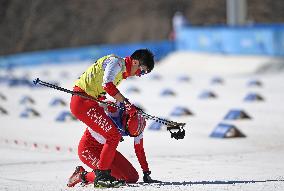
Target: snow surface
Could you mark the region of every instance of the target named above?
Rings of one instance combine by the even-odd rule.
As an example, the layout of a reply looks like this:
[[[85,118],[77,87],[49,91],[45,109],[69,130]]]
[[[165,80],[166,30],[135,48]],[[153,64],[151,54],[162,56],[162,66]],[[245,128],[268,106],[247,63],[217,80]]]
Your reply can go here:
[[[275,59],[270,57],[236,56],[230,56],[177,52],[169,56],[157,64],[152,74],[123,82],[119,88],[131,101],[143,107],[147,113],[179,122],[186,122],[186,137],[182,140],[171,139],[170,134],[163,125],[160,131],[146,130],[144,135],[145,149],[152,174],[152,178],[164,181],[159,184],[143,184],[140,176],[139,184],[134,184],[127,187],[106,190],[203,190],[284,190],[284,132],[283,121],[284,76],[282,71],[259,73],[265,68],[273,68]],[[57,96],[69,103],[71,95],[47,88],[8,87],[5,83],[0,83],[0,93],[6,96],[6,100],[0,97],[0,106],[8,111],[8,115],[0,114],[0,190],[95,190],[93,186],[70,188],[66,186],[67,180],[77,165],[82,165],[89,170],[78,158],[76,154],[76,148],[82,134],[86,127],[83,123],[76,121],[58,122],[54,119],[63,111],[69,111],[69,106],[62,106],[50,107],[50,101]],[[53,65],[16,69],[8,75],[27,76],[31,79],[38,77],[43,81],[59,82],[60,86],[71,89],[76,78],[87,68],[90,63],[58,65]],[[209,137],[217,124],[222,122],[235,125],[247,137],[222,139]],[[142,174],[139,164],[135,156],[132,138],[128,138],[117,147],[131,162],[137,169],[140,175]],[[253,119],[228,121],[223,119],[230,109],[242,109]],[[185,106],[195,115],[190,116],[174,117],[169,115],[176,106]],[[27,119],[19,117],[21,113],[28,105],[39,112],[41,116]],[[264,97],[264,102],[244,102],[243,98],[250,92],[255,92]],[[203,100],[198,97],[203,90],[211,90],[218,95],[216,99]],[[20,99],[25,95],[30,96],[35,100],[35,104],[19,104]],[[176,96],[162,97],[159,93],[168,88],[175,92]],[[213,77],[220,77],[224,80],[224,84],[214,84],[210,83]],[[262,87],[247,85],[250,80],[258,80],[262,82]],[[190,76],[190,81],[182,82],[177,79],[182,76]],[[141,92],[127,92],[128,87],[137,87]],[[160,81],[152,78],[157,75],[161,76]],[[4,71],[0,72],[1,76],[8,73]]]

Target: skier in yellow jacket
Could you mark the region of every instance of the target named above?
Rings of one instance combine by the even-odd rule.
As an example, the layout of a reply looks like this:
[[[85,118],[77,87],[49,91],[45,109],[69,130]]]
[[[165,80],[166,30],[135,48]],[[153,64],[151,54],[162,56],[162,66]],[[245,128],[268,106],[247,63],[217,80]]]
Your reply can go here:
[[[106,111],[98,102],[75,95],[72,96],[70,105],[71,113],[88,126],[78,146],[78,154],[81,161],[94,170],[94,172],[87,173],[82,166],[78,166],[67,184],[71,187],[80,182],[85,183],[94,182],[95,186],[112,187],[116,187],[120,185],[124,182],[136,182],[138,179],[138,173],[128,160],[120,153],[116,149],[122,136],[128,136],[135,137],[135,151],[144,174],[143,179],[146,182],[153,182],[150,176],[150,172],[143,147],[143,133],[145,126],[145,119],[138,115],[138,108],[129,102],[129,100],[121,94],[117,87],[124,79],[133,76],[140,76],[151,72],[154,67],[154,55],[147,49],[138,49],[130,57],[122,58],[115,55],[108,55],[99,59],[83,73],[75,83],[74,91],[101,100],[105,99],[106,93],[113,97],[116,101],[127,110],[124,112],[120,112],[119,117],[115,118],[111,116],[112,111]]]

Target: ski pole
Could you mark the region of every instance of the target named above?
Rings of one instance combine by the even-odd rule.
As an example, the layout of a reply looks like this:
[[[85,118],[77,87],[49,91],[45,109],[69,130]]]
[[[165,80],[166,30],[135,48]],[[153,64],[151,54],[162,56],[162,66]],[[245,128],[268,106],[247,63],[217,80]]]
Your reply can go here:
[[[138,108],[138,114],[139,114],[143,116],[147,119],[153,120],[159,123],[163,124],[167,126],[167,130],[171,132],[171,137],[177,139],[183,139],[185,135],[185,133],[184,126],[187,124],[183,123],[180,123],[164,119],[154,116],[148,114]],[[54,84],[53,84],[46,82],[43,81],[38,78],[37,78],[32,82],[36,85],[40,85],[51,88],[68,93],[82,97],[86,99],[92,100],[106,105],[114,107],[121,110],[125,110],[125,108],[123,107],[118,106],[118,105],[102,101],[93,97],[87,96],[79,92],[78,92],[63,88]],[[178,130],[175,132],[171,131],[172,130]]]

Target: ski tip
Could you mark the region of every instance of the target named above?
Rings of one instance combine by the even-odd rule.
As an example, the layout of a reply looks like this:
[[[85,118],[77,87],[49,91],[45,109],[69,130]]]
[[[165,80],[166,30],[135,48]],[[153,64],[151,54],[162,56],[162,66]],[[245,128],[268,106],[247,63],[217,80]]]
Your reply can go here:
[[[39,78],[35,78],[37,79],[33,80],[33,82],[36,86],[40,80]]]

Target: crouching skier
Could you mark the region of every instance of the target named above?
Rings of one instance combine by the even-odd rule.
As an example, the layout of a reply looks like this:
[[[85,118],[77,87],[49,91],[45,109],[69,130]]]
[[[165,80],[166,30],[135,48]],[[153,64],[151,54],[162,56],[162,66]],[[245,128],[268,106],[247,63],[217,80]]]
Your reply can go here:
[[[104,100],[106,93],[113,97],[118,103],[123,103],[126,110],[124,114],[120,114],[122,119],[129,115],[129,119],[124,122],[125,124],[119,127],[101,105],[97,101],[88,99],[78,95],[73,95],[71,99],[70,108],[73,115],[88,126],[78,146],[78,154],[81,161],[95,171],[87,173],[82,167],[77,167],[75,171],[68,181],[68,186],[72,187],[79,182],[86,183],[94,182],[95,187],[117,187],[127,182],[136,183],[138,179],[138,173],[127,159],[120,153],[116,149],[123,135],[137,136],[136,140],[135,149],[137,155],[144,174],[143,178],[145,182],[152,182],[143,147],[142,133],[145,127],[142,122],[138,120],[138,111],[137,107],[129,102],[120,92],[116,87],[123,80],[131,76],[140,76],[151,72],[154,67],[154,55],[147,49],[138,49],[129,57],[123,58],[113,55],[105,56],[99,59],[82,74],[75,84],[74,91],[86,96],[97,99]],[[136,118],[136,123],[142,123],[138,125],[131,125]]]
[[[67,186],[72,187],[78,183],[82,183],[80,184],[83,185],[94,183],[96,187],[118,187],[127,183],[134,183],[138,181],[139,177],[138,173],[131,163],[119,152],[115,150],[115,155],[113,161],[109,170],[102,171],[97,169],[97,165],[104,145],[106,141],[103,137],[89,128],[87,128],[79,144],[78,150],[79,156],[82,162],[91,168],[96,170],[92,172],[88,172],[81,166],[76,167],[75,171],[70,178]],[[134,137],[134,146],[135,152],[139,162],[144,174],[143,179],[144,182],[149,183],[160,182],[156,180],[153,180],[150,176],[151,172],[149,170],[148,164],[146,158],[143,145],[143,133],[146,123],[145,119],[137,113],[133,115],[129,115],[125,112],[121,111],[118,111],[114,108],[108,106],[108,114],[113,120],[122,136],[129,136]]]

